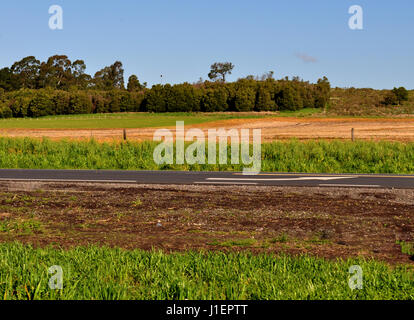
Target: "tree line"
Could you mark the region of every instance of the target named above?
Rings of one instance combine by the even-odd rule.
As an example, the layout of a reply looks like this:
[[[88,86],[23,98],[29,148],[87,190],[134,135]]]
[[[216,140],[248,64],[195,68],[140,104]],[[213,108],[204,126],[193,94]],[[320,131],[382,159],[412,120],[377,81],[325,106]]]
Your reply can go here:
[[[295,77],[277,80],[273,78],[273,71],[259,78],[251,76],[232,82],[225,82],[225,74],[230,74],[234,66],[230,63],[214,63],[209,74],[210,81],[200,81],[194,84],[186,83],[173,85],[167,84],[157,84],[148,89],[146,83],[141,83],[136,75],[131,75],[125,88],[123,64],[119,61],[96,72],[93,77],[85,73],[86,66],[83,60],[70,61],[66,55],[56,55],[42,63],[34,57],[27,57],[15,63],[9,68],[0,69],[0,117],[36,117],[50,115],[96,113],[129,112],[176,112],[261,111],[298,110],[304,108],[323,108],[328,104],[330,95],[330,83],[325,76],[313,84]]]
[[[0,88],[6,91],[12,91],[22,89],[42,89],[47,88],[61,90],[71,90],[94,89],[101,90],[124,89],[124,71],[122,63],[119,61],[96,72],[93,77],[85,73],[86,69],[86,63],[82,60],[76,60],[72,62],[66,55],[55,55],[42,62],[33,56],[26,57],[21,60],[16,62],[10,67],[0,69]],[[139,90],[145,88],[146,84],[141,84],[136,75],[131,75],[129,79],[128,86],[128,90]]]

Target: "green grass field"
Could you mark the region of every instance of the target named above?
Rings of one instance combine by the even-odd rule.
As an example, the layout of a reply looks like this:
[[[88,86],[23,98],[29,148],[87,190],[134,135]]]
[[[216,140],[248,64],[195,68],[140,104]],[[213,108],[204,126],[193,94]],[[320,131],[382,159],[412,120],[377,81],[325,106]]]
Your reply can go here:
[[[235,299],[248,300],[262,299],[414,299],[414,282],[412,270],[402,266],[391,267],[383,263],[359,259],[330,261],[304,256],[297,257],[266,255],[254,255],[246,253],[200,253],[192,252],[168,254],[157,251],[147,252],[138,250],[128,251],[114,248],[80,247],[67,250],[47,248],[37,249],[16,243],[4,244],[0,245],[0,294],[2,299],[144,299]],[[48,284],[51,276],[48,272],[48,268],[54,265],[61,266],[63,273],[63,290],[51,290]],[[363,272],[363,290],[351,290],[348,284],[351,275],[348,268],[353,265],[359,265]]]
[[[99,143],[93,140],[89,141],[60,141],[40,140],[25,138],[0,138],[0,168],[43,169],[111,169],[134,170],[165,170],[240,171],[245,166],[241,164],[230,165],[230,147],[228,151],[228,165],[211,165],[205,164],[185,165],[157,165],[153,159],[153,150],[157,146],[156,142]],[[262,145],[262,171],[279,172],[336,173],[381,173],[414,174],[414,143],[356,141],[358,142],[334,141],[313,141],[303,142],[293,140],[285,142],[266,143]]]
[[[50,116],[35,118],[16,118],[0,119],[0,129],[79,129],[138,128],[161,127],[175,126],[176,121],[185,121],[186,125],[192,125],[221,120],[278,117],[302,117],[317,116],[324,117],[323,110],[315,108],[307,108],[296,111],[282,111],[278,113],[271,114],[265,113],[200,113],[117,113],[95,114],[70,115]]]
[[[23,129],[94,129],[117,128],[138,128],[175,126],[177,121],[185,121],[186,125],[191,125],[221,120],[225,120],[237,118],[259,118],[266,115],[254,114],[240,114],[242,115],[223,113],[166,113],[162,114],[150,113],[116,113],[112,114],[94,114],[76,115],[52,116],[37,118],[22,118],[0,119],[0,128],[8,129],[12,128]]]
[[[332,118],[382,118],[385,116],[380,114],[354,115],[340,115],[333,113],[324,113],[322,109],[312,108],[307,108],[295,111],[284,110],[274,114],[260,113],[191,113],[118,113],[94,114],[50,116],[35,118],[14,118],[0,119],[0,129],[107,129],[164,127],[175,126],[176,121],[185,121],[186,125],[192,125],[222,120],[282,117],[311,117],[323,118],[327,117]]]

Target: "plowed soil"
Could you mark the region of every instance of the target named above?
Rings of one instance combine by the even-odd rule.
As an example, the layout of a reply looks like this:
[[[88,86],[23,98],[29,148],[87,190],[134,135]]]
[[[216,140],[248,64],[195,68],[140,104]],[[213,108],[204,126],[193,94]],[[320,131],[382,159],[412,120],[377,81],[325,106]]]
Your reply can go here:
[[[196,250],[248,250],[256,253],[261,252],[307,254],[332,259],[362,256],[394,263],[414,264],[412,255],[402,253],[399,242],[414,243],[414,190],[396,190],[372,189],[229,186],[193,186],[88,184],[34,183],[22,183],[0,182],[0,241],[12,241],[16,240],[41,246],[50,245],[65,247],[93,244],[120,247],[130,249],[139,248],[148,250],[155,248],[171,251]]]
[[[199,128],[205,131],[206,135],[209,128],[248,128],[252,129],[257,128],[261,128],[263,141],[272,141],[282,139],[289,139],[294,137],[302,140],[311,139],[351,139],[351,129],[354,128],[355,139],[406,141],[414,141],[414,118],[392,118],[388,119],[360,118],[293,118],[283,117],[277,118],[244,119],[235,119],[212,122],[196,125],[189,126],[185,128]],[[123,129],[78,129],[74,130],[62,129],[0,129],[0,135],[12,137],[22,137],[26,136],[39,138],[44,137],[48,137],[54,139],[89,139],[92,137],[99,141],[118,140],[123,139]],[[157,128],[137,128],[135,129],[127,129],[127,135],[128,139],[141,141],[144,140],[152,140],[154,133]]]

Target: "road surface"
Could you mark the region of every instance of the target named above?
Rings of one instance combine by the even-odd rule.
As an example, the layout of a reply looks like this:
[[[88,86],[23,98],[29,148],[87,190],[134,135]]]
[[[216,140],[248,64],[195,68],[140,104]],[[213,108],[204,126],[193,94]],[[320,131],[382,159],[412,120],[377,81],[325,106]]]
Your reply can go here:
[[[414,189],[414,175],[377,175],[355,174],[319,174],[267,173],[263,172],[258,175],[246,175],[236,172],[199,172],[177,171],[124,171],[102,170],[35,170],[13,169],[0,169],[0,181],[18,181],[73,182],[118,183],[149,184],[223,185],[291,186],[347,187],[390,188],[403,188]]]

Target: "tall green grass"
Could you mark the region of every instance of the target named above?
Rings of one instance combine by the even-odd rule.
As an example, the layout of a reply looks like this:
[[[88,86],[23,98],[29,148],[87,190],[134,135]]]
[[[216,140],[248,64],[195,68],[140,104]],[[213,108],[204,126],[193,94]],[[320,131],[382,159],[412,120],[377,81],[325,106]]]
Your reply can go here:
[[[153,151],[157,143],[151,142],[99,143],[93,140],[89,141],[64,141],[38,140],[26,138],[0,138],[0,168],[65,169],[114,169],[137,170],[187,170],[224,171],[228,170],[239,171],[243,169],[243,164],[234,165],[230,164],[230,146],[228,152],[228,165],[187,165],[157,165],[153,159]],[[302,142],[293,140],[286,142],[280,142],[266,143],[262,145],[262,171],[283,172],[340,173],[389,173],[410,174],[414,173],[414,144],[410,143],[361,141],[355,142],[331,141],[316,141]]]
[[[65,250],[48,248],[36,249],[16,243],[11,244],[0,244],[0,298],[5,299],[190,299],[389,299],[414,299],[414,281],[412,271],[403,266],[391,267],[383,263],[359,259],[330,261],[304,256],[297,257],[266,255],[254,255],[247,253],[198,253],[192,252],[168,254],[157,251],[147,252],[138,250],[128,251],[115,248],[81,247]],[[51,276],[48,272],[48,268],[53,265],[60,265],[63,271],[63,290],[51,290],[48,284]],[[348,283],[350,277],[349,270],[350,265],[360,265],[363,271],[363,290],[351,290]]]

